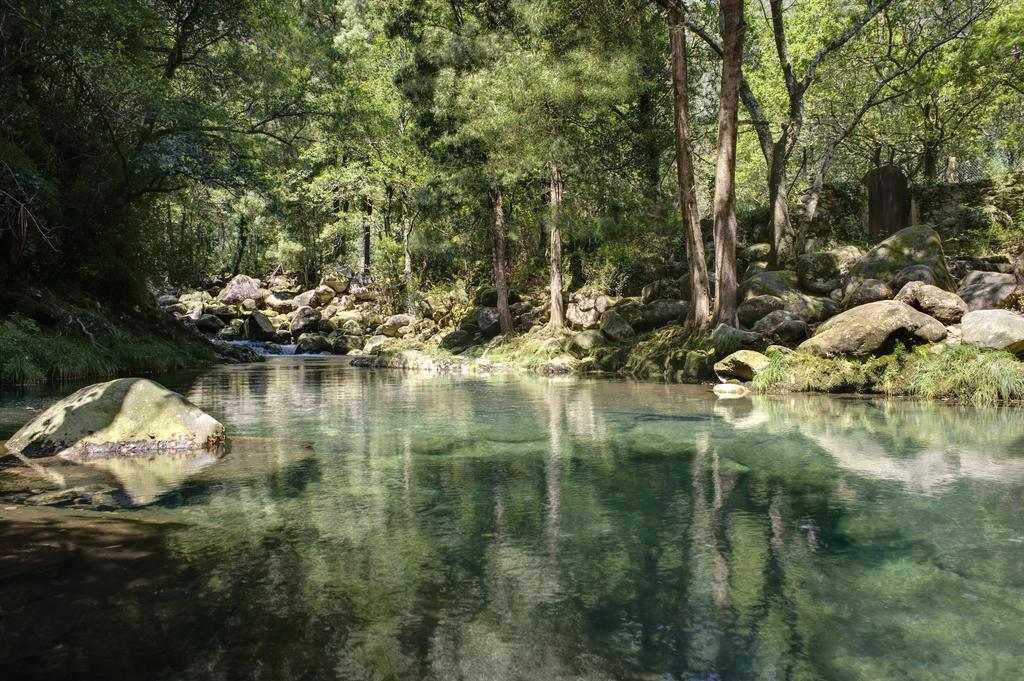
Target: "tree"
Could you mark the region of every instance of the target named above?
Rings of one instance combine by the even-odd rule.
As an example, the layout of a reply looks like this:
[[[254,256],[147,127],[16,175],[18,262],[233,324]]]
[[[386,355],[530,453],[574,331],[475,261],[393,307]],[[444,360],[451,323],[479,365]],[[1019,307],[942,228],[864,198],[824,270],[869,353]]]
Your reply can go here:
[[[772,215],[770,228],[771,261],[778,266],[792,265],[796,256],[796,235],[789,215],[787,173],[787,164],[799,141],[804,122],[806,94],[815,80],[818,69],[827,57],[840,49],[859,33],[874,17],[891,4],[894,0],[882,0],[871,4],[845,28],[806,59],[801,74],[793,62],[786,28],[786,11],[781,0],[768,0],[771,35],[778,69],[781,73],[784,85],[785,113],[778,122],[779,133],[777,138],[772,133],[772,125],[765,108],[747,80],[741,81],[741,98],[752,120],[767,167],[768,197]],[[715,54],[722,58],[725,52],[712,35],[698,22],[689,22],[690,28],[705,41]]]
[[[504,194],[502,186],[498,184],[494,190],[492,204],[494,219],[492,235],[492,256],[493,270],[500,330],[502,334],[510,334],[513,330],[513,322],[509,306],[508,284],[505,270],[506,264],[506,250],[507,236]]]
[[[710,290],[698,209],[696,201],[690,129],[688,65],[684,9],[679,2],[672,2],[668,7],[668,22],[670,34],[672,83],[673,88],[676,166],[678,191],[690,277],[690,290],[691,302],[690,315],[695,332],[702,330],[708,325],[710,318]]]
[[[735,186],[736,143],[739,96],[742,66],[743,36],[745,25],[742,0],[721,0],[723,48],[719,109],[718,143],[715,182],[714,215],[716,278],[714,322],[737,326],[737,299],[736,244],[737,235]]]
[[[559,217],[564,191],[564,184],[560,169],[556,164],[552,163],[550,167],[549,209],[549,229],[550,282],[549,286],[550,302],[550,313],[549,326],[552,332],[559,332],[565,328],[562,271],[562,246],[561,229]]]

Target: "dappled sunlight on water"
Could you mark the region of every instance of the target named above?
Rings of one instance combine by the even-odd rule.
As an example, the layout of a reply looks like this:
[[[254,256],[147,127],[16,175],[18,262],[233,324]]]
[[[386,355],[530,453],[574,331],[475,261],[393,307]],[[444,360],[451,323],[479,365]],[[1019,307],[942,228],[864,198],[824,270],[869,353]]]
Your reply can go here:
[[[224,457],[164,475],[109,470],[143,504],[107,513],[9,506],[0,525],[0,660],[25,678],[510,679],[1018,679],[1024,658],[1024,412],[1014,409],[982,410],[912,402],[792,396],[717,401],[705,387],[511,376],[456,378],[353,369],[335,360],[283,358],[252,366],[222,367],[174,387],[224,422],[232,439]]]

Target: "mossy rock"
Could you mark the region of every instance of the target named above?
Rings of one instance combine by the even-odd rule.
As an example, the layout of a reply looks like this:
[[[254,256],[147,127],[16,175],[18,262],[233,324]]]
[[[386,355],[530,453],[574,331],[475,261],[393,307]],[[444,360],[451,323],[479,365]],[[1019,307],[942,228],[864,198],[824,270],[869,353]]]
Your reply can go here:
[[[892,285],[906,267],[925,265],[931,270],[933,281],[928,282],[947,290],[955,290],[955,283],[947,268],[940,235],[933,229],[925,225],[917,225],[900,230],[877,245],[867,254],[851,266],[843,289],[848,292],[854,282],[870,279],[877,279]]]
[[[727,356],[714,364],[714,370],[719,379],[723,381],[730,379],[738,379],[742,381],[750,381],[770,364],[769,358],[758,352],[750,350],[739,350]]]
[[[6,444],[7,448],[31,456],[58,455],[67,458],[84,458],[140,454],[163,450],[190,450],[216,447],[224,442],[224,428],[219,422],[183,397],[150,380],[137,378],[124,378],[83,388],[53,405],[20,429]]]

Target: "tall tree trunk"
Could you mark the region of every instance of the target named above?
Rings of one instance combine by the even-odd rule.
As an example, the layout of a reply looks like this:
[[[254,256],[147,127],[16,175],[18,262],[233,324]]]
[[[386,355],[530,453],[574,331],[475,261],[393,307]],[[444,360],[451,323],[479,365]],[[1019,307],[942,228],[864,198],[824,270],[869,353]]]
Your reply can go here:
[[[789,214],[786,166],[789,154],[787,134],[783,134],[775,143],[771,159],[766,159],[768,166],[768,180],[769,198],[772,211],[771,234],[771,250],[769,258],[774,266],[784,268],[795,263],[796,253],[795,249],[796,237]]]
[[[232,276],[238,276],[247,241],[246,218],[242,215],[239,219],[237,232],[238,236],[237,245],[237,249],[232,267]]]
[[[500,328],[503,335],[512,332],[513,324],[508,299],[508,292],[505,265],[506,232],[503,191],[500,186],[495,189],[493,197],[494,219],[494,228],[492,232],[492,258]]]
[[[552,164],[550,168],[550,197],[548,209],[549,216],[550,258],[550,314],[549,327],[552,332],[561,331],[564,327],[564,309],[562,275],[562,248],[559,218],[559,214],[564,192],[564,182],[558,165]]]
[[[404,260],[403,273],[407,310],[409,314],[416,314],[415,290],[412,260],[411,247],[412,220],[407,217],[403,221],[403,229],[402,240]]]
[[[365,199],[365,214],[362,220],[362,239],[363,245],[362,249],[363,263],[363,274],[370,274],[371,262],[371,220],[373,205],[370,199]]]
[[[714,318],[716,322],[737,326],[737,293],[736,248],[737,228],[735,212],[735,172],[738,106],[740,89],[743,33],[745,28],[742,0],[721,0],[723,47],[714,205],[716,257],[716,288]]]
[[[675,146],[678,188],[690,276],[691,299],[690,318],[696,331],[704,330],[708,325],[710,317],[710,287],[694,187],[694,172],[690,137],[685,19],[676,3],[669,6],[668,17],[670,37],[675,116]]]

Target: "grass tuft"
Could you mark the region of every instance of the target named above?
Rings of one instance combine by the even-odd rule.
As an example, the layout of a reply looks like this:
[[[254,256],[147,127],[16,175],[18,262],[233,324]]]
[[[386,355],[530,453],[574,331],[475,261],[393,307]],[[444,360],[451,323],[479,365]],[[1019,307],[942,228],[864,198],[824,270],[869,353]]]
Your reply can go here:
[[[1007,401],[1024,399],[1024,365],[1008,352],[981,349],[965,345],[944,345],[922,346],[911,352],[898,345],[892,354],[863,360],[845,357],[825,358],[806,353],[788,353],[769,349],[767,354],[771,363],[752,381],[756,390],[772,393],[801,392],[854,392],[955,400],[978,405],[989,405]]]
[[[999,402],[1024,399],[1024,364],[1006,351],[984,350],[964,345],[944,346],[938,351],[922,348],[912,354],[906,364],[904,373],[909,393],[926,398],[951,398],[979,405],[991,405]]]

